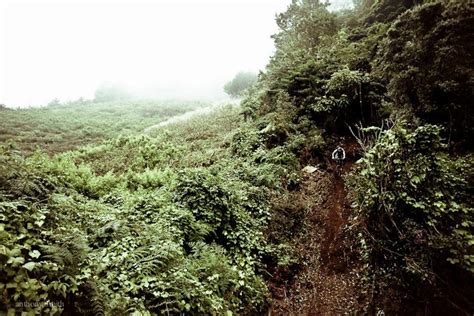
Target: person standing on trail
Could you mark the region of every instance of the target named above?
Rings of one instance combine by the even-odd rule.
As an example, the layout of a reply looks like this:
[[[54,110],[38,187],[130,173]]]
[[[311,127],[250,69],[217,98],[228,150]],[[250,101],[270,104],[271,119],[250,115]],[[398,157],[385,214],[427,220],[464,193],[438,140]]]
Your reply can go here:
[[[342,166],[346,157],[345,151],[344,150],[341,146],[337,146],[337,148],[333,151],[332,155],[332,159],[340,166]]]

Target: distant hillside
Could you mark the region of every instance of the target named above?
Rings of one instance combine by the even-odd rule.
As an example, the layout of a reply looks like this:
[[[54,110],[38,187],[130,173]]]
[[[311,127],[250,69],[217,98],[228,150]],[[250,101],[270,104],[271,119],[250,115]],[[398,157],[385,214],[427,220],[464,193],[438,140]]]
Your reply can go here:
[[[128,100],[118,101],[97,102],[89,101],[50,105],[46,107],[12,109],[6,108],[0,109],[0,119],[2,123],[0,127],[0,145],[9,142],[14,142],[19,150],[28,155],[38,148],[49,153],[59,153],[86,145],[97,143],[103,140],[112,138],[122,134],[134,134],[139,133],[145,128],[182,113],[207,105],[201,102],[178,101]]]

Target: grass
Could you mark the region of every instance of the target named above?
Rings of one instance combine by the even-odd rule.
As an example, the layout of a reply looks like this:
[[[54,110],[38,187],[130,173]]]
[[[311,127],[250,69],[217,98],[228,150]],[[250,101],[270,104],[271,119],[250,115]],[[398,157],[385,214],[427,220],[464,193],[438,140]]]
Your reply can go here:
[[[10,109],[0,108],[0,144],[5,144],[11,142],[15,143],[17,149],[26,155],[30,155],[39,148],[50,154],[68,151],[85,145],[94,144],[106,139],[110,139],[122,134],[130,135],[139,134],[147,127],[165,120],[173,116],[207,105],[201,102],[189,101],[164,101],[137,100],[133,101],[95,102],[75,102],[63,105],[50,106],[38,108]]]

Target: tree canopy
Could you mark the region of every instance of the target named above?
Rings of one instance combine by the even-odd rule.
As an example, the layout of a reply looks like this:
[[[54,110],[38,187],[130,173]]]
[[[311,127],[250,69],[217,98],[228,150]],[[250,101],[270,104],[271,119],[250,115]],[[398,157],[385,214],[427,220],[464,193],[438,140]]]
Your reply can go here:
[[[248,89],[252,87],[257,81],[257,74],[250,72],[239,72],[235,77],[224,86],[224,90],[227,94],[233,98],[242,97]]]

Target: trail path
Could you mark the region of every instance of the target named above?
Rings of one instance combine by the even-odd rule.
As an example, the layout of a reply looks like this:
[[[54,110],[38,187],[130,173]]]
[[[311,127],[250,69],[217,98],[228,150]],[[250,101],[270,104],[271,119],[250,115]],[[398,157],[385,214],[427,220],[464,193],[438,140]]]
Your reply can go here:
[[[349,223],[350,205],[345,186],[345,176],[353,169],[353,159],[348,159],[340,174],[330,165],[329,169],[318,171],[310,175],[304,180],[301,190],[296,193],[295,199],[308,199],[308,206],[309,210],[306,216],[305,228],[302,228],[300,234],[295,238],[293,246],[297,253],[301,254],[302,265],[292,278],[285,284],[275,282],[271,287],[275,301],[269,312],[270,315],[334,315],[345,314],[353,310],[358,303],[359,290],[357,288],[359,265],[353,259],[348,246],[351,242],[346,229]]]
[[[310,314],[324,315],[333,314],[344,314],[352,310],[357,303],[357,291],[356,287],[357,279],[351,259],[350,254],[346,253],[348,238],[345,229],[347,227],[350,210],[345,184],[344,177],[352,168],[353,163],[349,160],[344,166],[341,174],[335,171],[329,175],[332,185],[324,207],[327,215],[322,219],[324,232],[320,238],[319,249],[319,259],[315,266],[309,269],[309,275],[313,277],[315,281],[315,287],[311,290],[312,294],[310,304],[313,308]],[[311,212],[320,212],[321,210],[317,207]]]
[[[338,257],[341,255],[340,251],[343,246],[342,234],[341,230],[346,223],[347,225],[349,206],[346,197],[345,183],[344,182],[343,176],[352,169],[353,162],[349,161],[344,166],[342,170],[342,175],[335,172],[333,172],[332,184],[333,183],[332,193],[329,197],[330,205],[329,211],[327,215],[327,225],[325,228],[325,232],[323,239],[321,252],[323,261],[331,268],[337,270],[335,271],[341,270],[341,264]]]

